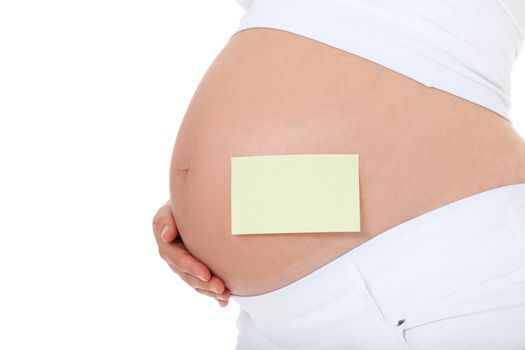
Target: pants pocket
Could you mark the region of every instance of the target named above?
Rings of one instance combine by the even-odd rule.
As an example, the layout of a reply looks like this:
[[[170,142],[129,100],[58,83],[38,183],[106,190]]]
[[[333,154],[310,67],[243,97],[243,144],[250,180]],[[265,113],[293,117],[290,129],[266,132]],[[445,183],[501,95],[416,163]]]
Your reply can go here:
[[[406,313],[397,327],[398,339],[408,349],[417,349],[432,350],[436,349],[461,350],[473,349],[480,350],[525,350],[525,265],[512,271],[438,299]]]

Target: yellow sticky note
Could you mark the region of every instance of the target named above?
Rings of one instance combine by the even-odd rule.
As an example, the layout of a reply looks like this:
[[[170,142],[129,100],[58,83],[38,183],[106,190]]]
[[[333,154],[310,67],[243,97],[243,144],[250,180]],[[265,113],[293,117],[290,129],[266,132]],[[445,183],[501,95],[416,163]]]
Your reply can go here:
[[[359,167],[358,154],[298,154],[290,155],[231,156],[231,226],[233,235],[243,234],[304,233],[313,232],[360,232]]]

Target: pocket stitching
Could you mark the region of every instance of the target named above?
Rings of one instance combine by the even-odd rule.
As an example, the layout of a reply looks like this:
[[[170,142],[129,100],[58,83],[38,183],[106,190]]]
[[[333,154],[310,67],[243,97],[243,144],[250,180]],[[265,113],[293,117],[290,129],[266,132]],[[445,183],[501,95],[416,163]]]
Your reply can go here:
[[[403,325],[405,329],[410,329],[430,323],[457,317],[467,316],[473,314],[491,311],[495,310],[485,310],[478,312],[474,312],[458,314],[454,314],[450,316],[434,318],[432,316],[426,317],[422,314],[418,315],[421,311],[433,306],[440,301],[457,295],[495,281],[499,279],[504,280],[511,275],[524,269],[525,269],[525,264],[512,270],[488,279],[446,295],[433,300],[425,304],[419,306],[405,313],[400,319],[405,319],[406,321]],[[515,305],[502,307],[502,309],[509,307],[515,307]],[[513,285],[516,282],[512,282]]]

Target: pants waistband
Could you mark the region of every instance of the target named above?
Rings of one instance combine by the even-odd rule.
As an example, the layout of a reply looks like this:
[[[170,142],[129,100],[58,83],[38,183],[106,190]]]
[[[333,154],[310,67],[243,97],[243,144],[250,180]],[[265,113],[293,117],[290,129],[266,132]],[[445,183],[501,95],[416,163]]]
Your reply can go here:
[[[401,313],[462,289],[469,287],[525,265],[525,182],[495,188],[466,197],[430,211],[402,223],[378,235],[293,283],[273,291],[255,296],[231,296],[256,322],[281,322],[314,313],[316,309],[344,298],[357,301],[348,308],[361,318],[366,316],[364,307],[361,314],[358,301],[364,301],[363,305],[369,308],[371,302],[375,303],[386,319],[394,319]]]

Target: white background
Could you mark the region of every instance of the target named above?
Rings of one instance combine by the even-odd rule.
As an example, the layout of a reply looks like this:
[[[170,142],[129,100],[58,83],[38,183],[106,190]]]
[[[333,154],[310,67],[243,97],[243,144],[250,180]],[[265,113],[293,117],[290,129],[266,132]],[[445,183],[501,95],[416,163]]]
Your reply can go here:
[[[180,280],[159,256],[151,229],[152,216],[169,197],[169,165],[173,143],[186,108],[203,74],[232,34],[244,12],[234,0],[166,1],[101,0],[79,1],[45,1],[5,0],[0,3],[0,349],[233,349],[236,335],[235,323],[238,307],[232,299],[225,309],[215,301],[196,292]],[[514,67],[511,117],[519,134],[525,136],[525,58],[523,53]]]

